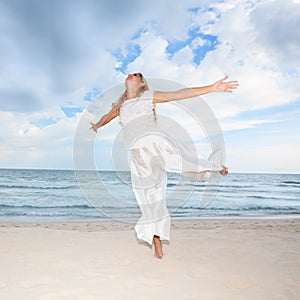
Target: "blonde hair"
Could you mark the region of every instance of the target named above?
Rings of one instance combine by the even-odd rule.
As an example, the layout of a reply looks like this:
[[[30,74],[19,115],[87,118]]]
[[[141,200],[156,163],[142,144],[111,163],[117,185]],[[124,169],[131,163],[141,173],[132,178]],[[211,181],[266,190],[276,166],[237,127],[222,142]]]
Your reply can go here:
[[[117,115],[119,115],[120,111],[121,108],[127,97],[127,90],[125,90],[125,91],[119,98],[116,102],[112,103],[112,108],[116,109],[117,111]],[[145,84],[139,88],[138,96],[139,97],[146,91],[150,89],[146,80],[142,74],[141,73],[137,73],[140,77],[141,82]],[[155,103],[153,107],[153,112],[154,120],[156,121],[157,116],[156,114]]]

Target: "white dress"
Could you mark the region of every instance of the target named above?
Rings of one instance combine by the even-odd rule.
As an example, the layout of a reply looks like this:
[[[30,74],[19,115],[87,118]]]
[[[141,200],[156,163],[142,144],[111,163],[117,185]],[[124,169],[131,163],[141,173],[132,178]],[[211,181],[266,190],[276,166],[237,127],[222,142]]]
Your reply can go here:
[[[146,241],[150,245],[152,244],[154,235],[159,236],[161,240],[170,240],[170,215],[167,208],[166,201],[167,172],[177,172],[198,181],[203,180],[211,172],[216,172],[222,170],[222,156],[219,149],[216,149],[210,156],[208,160],[197,157],[196,152],[186,146],[177,139],[169,136],[154,118],[153,111],[155,105],[153,103],[153,91],[147,91],[139,98],[134,98],[125,101],[121,107],[119,116],[120,120],[120,124],[123,128],[125,146],[131,155],[130,166],[132,187],[142,215],[135,226],[138,239]]]

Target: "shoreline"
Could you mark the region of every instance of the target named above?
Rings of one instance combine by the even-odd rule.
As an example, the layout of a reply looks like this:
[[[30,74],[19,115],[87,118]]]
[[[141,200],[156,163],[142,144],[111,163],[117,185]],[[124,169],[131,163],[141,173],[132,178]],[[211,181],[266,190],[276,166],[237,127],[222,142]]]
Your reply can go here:
[[[105,218],[83,217],[71,217],[67,218],[59,217],[31,217],[33,218],[25,217],[6,217],[0,216],[0,224],[29,224],[62,223],[109,223],[132,224],[136,224],[137,220],[129,219],[117,219]],[[211,221],[242,220],[289,220],[300,219],[300,213],[293,213],[289,214],[284,214],[262,215],[234,216],[215,216],[193,217],[172,217],[171,215],[171,220],[177,222],[184,221],[188,222],[189,221],[206,221],[213,220]]]
[[[231,229],[263,230],[282,231],[286,230],[291,231],[300,232],[300,217],[295,218],[226,218],[186,219],[171,219],[171,231],[176,230],[184,230],[188,229],[197,230]],[[0,221],[0,230],[15,228],[38,228],[73,231],[87,231],[91,232],[98,231],[134,231],[135,222],[106,221],[84,220],[68,220],[68,221],[22,222],[24,223],[14,222],[4,222]]]

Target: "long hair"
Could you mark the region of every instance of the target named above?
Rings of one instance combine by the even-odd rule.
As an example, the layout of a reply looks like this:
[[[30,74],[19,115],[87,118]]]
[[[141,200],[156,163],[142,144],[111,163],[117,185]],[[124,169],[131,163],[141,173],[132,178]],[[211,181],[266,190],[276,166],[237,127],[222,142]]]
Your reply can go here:
[[[120,109],[125,101],[127,97],[127,90],[125,90],[125,91],[119,98],[116,102],[112,103],[112,107],[116,109],[117,113],[118,116],[120,112]],[[141,82],[145,84],[139,88],[138,96],[139,97],[146,91],[150,89],[148,84],[146,80],[142,74],[141,73],[137,73],[140,77]],[[153,107],[153,113],[154,119],[156,122],[156,116],[155,103]]]

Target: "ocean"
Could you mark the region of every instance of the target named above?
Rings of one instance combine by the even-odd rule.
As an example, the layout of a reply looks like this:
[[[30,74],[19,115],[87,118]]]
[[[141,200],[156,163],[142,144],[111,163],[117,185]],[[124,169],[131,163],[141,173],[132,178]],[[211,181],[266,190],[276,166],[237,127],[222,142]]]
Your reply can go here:
[[[136,221],[141,214],[130,185],[127,181],[130,181],[130,173],[125,171],[122,177],[129,180],[120,180],[114,171],[99,171],[100,177],[96,179],[94,174],[86,173],[86,184],[100,180],[103,184],[100,189],[94,184],[91,192],[95,200],[88,199],[80,188],[73,170],[56,170],[0,169],[0,221],[19,221],[23,222],[40,221],[103,220]],[[174,190],[178,184],[179,174],[168,173],[167,204],[172,217],[178,219],[187,219],[233,217],[275,217],[300,215],[300,174],[262,174],[232,173],[222,180],[211,200],[205,207],[200,205],[200,200],[206,188],[206,182],[186,182],[178,189]]]

